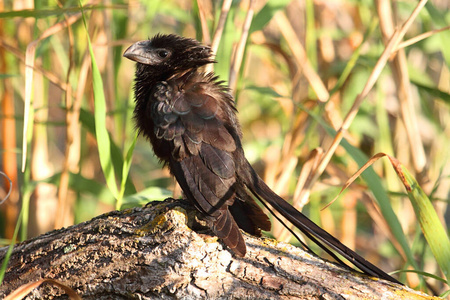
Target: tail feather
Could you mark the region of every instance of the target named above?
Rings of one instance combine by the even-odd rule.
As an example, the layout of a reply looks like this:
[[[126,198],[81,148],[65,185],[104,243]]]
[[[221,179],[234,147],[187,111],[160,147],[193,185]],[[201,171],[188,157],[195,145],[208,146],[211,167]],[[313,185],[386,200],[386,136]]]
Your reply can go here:
[[[271,224],[269,218],[255,201],[254,197],[249,194],[247,190],[243,191],[239,190],[238,189],[235,201],[234,201],[233,205],[229,206],[230,211],[239,228],[254,236],[261,236],[261,230],[268,231],[271,229]],[[235,186],[239,188],[241,186]]]
[[[246,246],[245,241],[240,231],[238,226],[230,212],[226,206],[225,209],[221,209],[219,215],[214,221],[213,226],[213,231],[237,256],[244,257],[246,253]]]
[[[267,203],[282,215],[297,228],[310,239],[323,249],[335,257],[328,248],[332,249],[368,275],[377,277],[397,283],[401,283],[347,247],[330,234],[321,228],[283,199],[270,189],[256,173],[248,162],[248,170],[251,170],[250,178],[244,179],[246,185],[252,192],[263,204]]]

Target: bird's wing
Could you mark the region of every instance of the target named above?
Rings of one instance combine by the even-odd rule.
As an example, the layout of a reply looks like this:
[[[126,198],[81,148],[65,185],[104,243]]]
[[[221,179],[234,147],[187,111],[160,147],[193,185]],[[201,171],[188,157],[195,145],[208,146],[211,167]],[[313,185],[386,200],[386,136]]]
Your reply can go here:
[[[169,144],[172,155],[170,155],[169,166],[186,196],[207,216],[213,221],[213,230],[216,234],[220,238],[239,255],[245,255],[245,243],[228,207],[233,205],[236,195],[233,186],[236,182],[236,169],[232,154],[236,149],[236,142],[219,117],[221,110],[219,100],[206,93],[202,82],[185,85],[181,89],[179,83],[168,84],[165,92],[159,86],[160,97],[156,97],[156,101],[151,101],[150,108],[156,136]]]

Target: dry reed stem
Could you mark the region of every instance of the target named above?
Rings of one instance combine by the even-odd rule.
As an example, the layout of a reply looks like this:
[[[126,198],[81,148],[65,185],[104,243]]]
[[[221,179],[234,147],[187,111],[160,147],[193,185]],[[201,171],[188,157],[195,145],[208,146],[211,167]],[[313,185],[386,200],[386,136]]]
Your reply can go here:
[[[10,79],[4,77],[3,82],[3,94],[0,98],[1,110],[4,116],[1,121],[0,125],[2,152],[2,163],[4,173],[0,172],[4,177],[2,186],[5,191],[9,191],[3,199],[0,199],[0,205],[3,205],[1,209],[3,213],[4,237],[11,239],[14,234],[16,220],[19,214],[19,189],[18,185],[17,156],[15,152],[17,145],[15,111],[12,85]],[[8,74],[8,61],[6,58],[6,53],[5,48],[0,47],[0,74]],[[6,36],[5,31],[5,23],[4,19],[0,19],[0,41],[4,40]],[[0,10],[4,12],[4,2],[0,1]],[[9,199],[5,204],[2,203]]]
[[[6,296],[4,300],[18,300],[24,298],[35,289],[42,285],[44,283],[59,287],[67,294],[70,299],[75,300],[81,300],[82,298],[70,287],[60,281],[49,278],[44,278],[36,281],[25,284],[21,286]]]
[[[304,135],[305,129],[308,125],[307,118],[308,118],[308,114],[304,112],[300,112],[295,118],[291,128],[287,133],[281,151],[281,157],[274,173],[278,176],[273,186],[280,186],[279,182],[282,178],[288,176],[286,172],[290,170],[290,178],[294,173],[294,169],[290,168],[289,165],[293,158],[297,158],[295,151],[304,139]],[[315,154],[322,155],[323,153],[322,148],[317,150],[321,153],[317,153],[313,150],[302,167],[299,180],[296,186],[296,192],[304,192],[303,185],[299,185],[302,177],[309,176],[311,169],[308,169],[309,161]],[[278,222],[274,222],[273,229],[274,236],[283,241],[288,241],[289,237],[286,234],[290,234],[284,226],[284,225]],[[299,196],[294,196],[292,204],[298,209],[301,210],[306,203],[301,203],[296,200]],[[305,107],[317,104],[311,101],[311,102],[305,104]],[[285,182],[283,186],[287,187],[288,182]],[[317,157],[313,159],[316,161]],[[317,162],[314,163],[316,166]]]
[[[200,21],[201,25],[203,40],[204,43],[208,45],[212,44],[211,43],[211,39],[209,30],[206,18],[206,15],[205,10],[202,3],[202,0],[197,0],[197,4],[198,8]]]
[[[410,151],[414,168],[417,174],[420,174],[425,171],[426,161],[426,157],[424,148],[419,131],[417,118],[414,107],[411,91],[407,66],[407,61],[404,49],[399,49],[394,55],[390,63],[390,65],[397,88],[397,97],[399,101],[401,114],[405,129],[411,149]],[[394,17],[392,16],[391,3],[389,0],[378,0],[376,3],[378,13],[380,17],[380,26],[384,41],[392,34],[394,26]],[[394,50],[398,49],[397,45]]]
[[[73,160],[72,152],[76,152],[78,151],[74,144],[75,137],[80,135],[79,118],[79,112],[73,112],[72,92],[72,88],[70,84],[70,75],[74,65],[74,40],[73,33],[69,24],[67,15],[64,15],[68,32],[69,48],[69,64],[66,76],[66,83],[67,89],[65,94],[66,114],[66,138],[64,159],[60,179],[60,183],[58,187],[58,199],[54,227],[56,229],[62,227],[68,210],[69,203],[68,193],[69,187],[69,171],[74,171],[78,164],[78,160]],[[61,3],[57,4],[62,7]]]
[[[372,198],[365,193],[363,193],[363,197],[360,199],[366,208],[366,210],[374,224],[376,224],[379,228],[381,233],[387,236],[389,240],[395,248],[400,255],[404,261],[408,261],[406,255],[401,245],[392,233],[389,226],[386,221],[386,220],[382,215],[381,211],[377,203],[372,200]]]
[[[11,178],[5,173],[1,171],[0,172],[0,176],[4,178],[5,183],[8,182],[9,186],[10,187],[5,187],[5,191],[6,189],[7,191],[6,195],[2,198],[0,200],[0,205],[3,205],[4,202],[9,199],[11,195],[14,188],[13,187],[13,182]]]
[[[328,91],[326,87],[319,76],[310,63],[306,55],[305,49],[298,38],[296,33],[287,17],[286,17],[285,13],[280,11],[276,14],[274,18],[292,53],[298,65],[299,69],[302,69],[305,76],[309,83],[310,83],[311,87],[316,94],[319,101],[325,102],[329,99],[329,95]]]
[[[286,159],[286,162],[284,167],[278,177],[273,188],[273,190],[278,194],[282,194],[284,190],[285,191],[286,191],[289,184],[290,179],[292,178],[292,174],[293,174],[298,163],[298,157],[294,156],[290,156],[290,157]]]
[[[450,26],[447,26],[442,28],[429,31],[416,36],[416,37],[410,39],[400,43],[394,51],[396,52],[401,49],[412,45],[422,40],[432,36],[443,31],[450,30]]]
[[[226,21],[232,2],[232,0],[224,0],[222,4],[221,14],[220,15],[218,24],[216,29],[214,35],[211,45],[211,49],[214,56],[217,52],[223,32]],[[212,72],[214,68],[214,64],[210,64],[205,67],[205,71],[208,72]]]
[[[44,76],[47,80],[63,91],[65,91],[67,87],[66,88],[66,83],[60,80],[56,74],[48,70],[42,68],[41,66],[37,65],[32,65],[34,66],[29,66],[34,69],[33,70],[38,72]],[[20,50],[6,42],[5,40],[0,39],[0,46],[6,49],[9,53],[13,55],[18,59],[25,64],[25,57],[21,52]]]
[[[67,20],[61,21],[52,26],[43,32],[39,38],[33,41],[27,46],[25,60],[25,93],[24,118],[22,154],[22,172],[24,172],[26,167],[27,147],[27,139],[29,134],[29,130],[33,129],[29,126],[33,124],[33,120],[29,120],[30,110],[33,104],[31,94],[32,90],[33,74],[35,55],[36,47],[39,42],[53,35],[62,30],[67,26],[70,26],[81,18],[81,13],[77,13],[67,18]]]
[[[332,143],[328,148],[317,168],[313,172],[312,179],[307,187],[308,191],[322,174],[340,143],[344,134],[349,128],[357,113],[362,102],[368,94],[378,79],[383,69],[394,50],[395,50],[408,29],[420,11],[428,0],[421,0],[416,7],[408,19],[399,30],[394,31],[382,54],[378,60],[361,93],[358,94],[350,110],[346,116]],[[304,197],[309,197],[309,193],[305,193]],[[303,202],[303,199],[299,200]]]
[[[299,176],[297,182],[292,201],[294,206],[298,209],[301,210],[306,203],[306,202],[303,203],[299,201],[303,193],[307,191],[305,187],[310,179],[311,171],[315,169],[323,154],[323,150],[321,148],[317,148],[312,150],[303,165]],[[287,242],[290,240],[291,234],[284,226],[280,226],[276,225],[278,226],[274,226],[274,230],[273,234],[278,238],[276,239]],[[291,230],[293,227],[291,224],[290,226]]]
[[[250,0],[248,9],[243,26],[242,33],[241,37],[239,41],[231,62],[231,68],[229,76],[229,86],[232,91],[236,92],[237,78],[238,74],[241,66],[248,37],[249,31],[253,17],[254,13],[254,8],[255,0]]]
[[[320,162],[314,164],[315,166],[311,171],[305,180],[299,181],[296,190],[296,195],[294,198],[293,203],[295,207],[299,208],[299,205],[304,205],[308,200],[312,187],[324,171],[341,141],[356,115],[362,102],[374,85],[391,55],[397,48],[400,40],[401,40],[414,19],[426,3],[426,1],[421,1],[404,24],[401,29],[394,32],[391,37],[382,54],[377,62],[362,91],[356,98],[350,110],[344,119],[341,126],[337,132],[335,137],[325,153],[320,155]],[[290,237],[290,233],[284,229],[279,230],[279,237],[287,241]],[[296,37],[295,32],[289,34],[291,43]],[[288,22],[287,18],[283,15],[280,20],[286,19],[281,23]],[[301,50],[298,52],[304,52],[303,48],[300,43]],[[280,26],[280,29],[285,27]]]

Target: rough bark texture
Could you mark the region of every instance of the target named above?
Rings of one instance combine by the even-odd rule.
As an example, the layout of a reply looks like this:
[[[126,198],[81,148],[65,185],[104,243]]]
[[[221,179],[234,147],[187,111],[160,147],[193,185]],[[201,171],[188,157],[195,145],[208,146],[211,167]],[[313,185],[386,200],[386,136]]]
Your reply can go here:
[[[430,299],[434,298],[392,283],[367,277],[325,261],[288,244],[268,239],[259,239],[245,235],[248,251],[245,258],[235,257],[213,237],[193,231],[187,225],[187,220],[195,219],[192,208],[182,202],[173,199],[154,203],[143,208],[137,208],[105,214],[83,223],[49,233],[16,245],[10,260],[4,282],[0,287],[0,299],[22,285],[43,278],[55,279],[74,289],[84,299]],[[66,297],[58,287],[44,284],[28,295],[28,299],[57,298]],[[0,262],[4,259],[7,249],[0,250]]]

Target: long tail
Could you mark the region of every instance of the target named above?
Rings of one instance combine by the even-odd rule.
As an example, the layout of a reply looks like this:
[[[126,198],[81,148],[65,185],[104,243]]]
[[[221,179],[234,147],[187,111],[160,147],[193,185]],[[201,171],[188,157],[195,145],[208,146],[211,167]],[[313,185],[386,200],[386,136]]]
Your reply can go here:
[[[337,257],[329,250],[332,249],[368,275],[376,277],[400,284],[401,283],[371,263],[343,244],[330,234],[321,228],[270,189],[256,173],[247,161],[249,173],[251,178],[246,178],[246,185],[259,200],[265,205],[267,203],[277,211],[297,228],[306,236],[328,253],[335,257]]]

